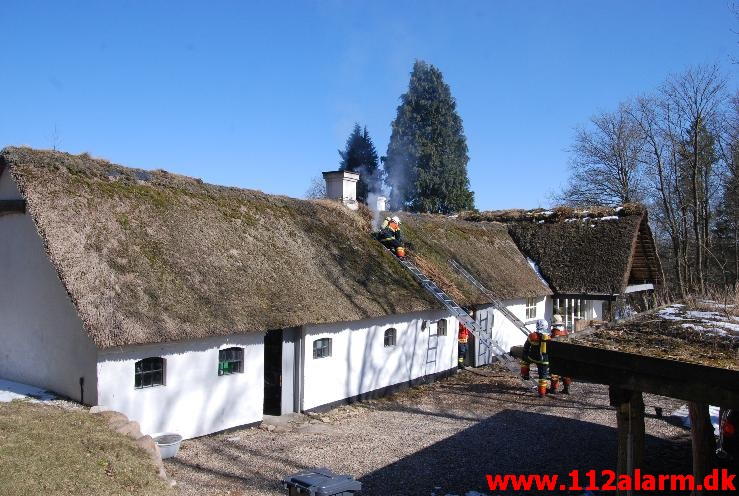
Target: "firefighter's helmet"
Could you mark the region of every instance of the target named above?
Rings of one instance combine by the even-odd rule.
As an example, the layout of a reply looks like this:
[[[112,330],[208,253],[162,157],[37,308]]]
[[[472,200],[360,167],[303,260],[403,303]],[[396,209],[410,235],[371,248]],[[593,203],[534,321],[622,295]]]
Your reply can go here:
[[[400,224],[401,222],[399,217],[398,216],[394,216],[390,219],[397,224]]]

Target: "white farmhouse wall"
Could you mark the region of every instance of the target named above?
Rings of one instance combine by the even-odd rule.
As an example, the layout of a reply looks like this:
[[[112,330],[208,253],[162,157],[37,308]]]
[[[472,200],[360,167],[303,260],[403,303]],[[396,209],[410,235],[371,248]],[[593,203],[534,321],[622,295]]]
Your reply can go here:
[[[603,308],[605,301],[603,300],[591,300],[591,312],[588,319],[603,320]]]
[[[262,420],[264,391],[264,333],[247,333],[196,340],[100,351],[98,366],[99,404],[121,412],[140,423],[143,433],[176,432],[187,439]],[[161,357],[165,359],[166,374],[165,385],[139,389],[135,388],[134,362],[148,357]],[[235,346],[245,348],[243,373],[218,376],[218,350]]]
[[[407,382],[424,376],[456,368],[457,352],[457,319],[441,311],[430,311],[403,315],[396,315],[354,322],[305,326],[303,330],[303,364],[302,409],[308,410],[371,392],[386,387]],[[322,338],[332,338],[332,353],[330,357],[313,359],[313,341]],[[432,338],[431,342],[437,341],[437,349],[429,352],[429,335],[437,332],[437,325],[428,325],[423,329],[423,322],[435,322],[443,318],[447,318],[447,335]],[[397,332],[396,347],[384,347],[384,331],[389,328],[395,328]],[[428,356],[436,359],[428,364]]]
[[[525,342],[526,336],[503,314],[489,305],[483,305],[476,308],[476,322],[484,321],[487,313],[488,326],[493,325],[489,330],[489,337],[498,343],[507,353],[511,347],[521,345]],[[532,319],[526,319],[526,298],[502,301],[505,306],[511,312],[531,330],[535,330],[535,320],[546,318],[547,313],[551,307],[551,302],[547,304],[548,297],[538,297],[536,301],[536,316]],[[490,357],[498,354],[493,351],[491,352],[484,348],[476,350],[477,355],[475,365],[480,366],[491,362]]]
[[[0,377],[44,388],[79,401],[81,397],[80,378],[84,378],[84,403],[96,404],[96,349],[84,330],[75,308],[48,257],[34,223],[27,213],[0,214]],[[7,169],[0,177],[0,199],[6,200],[22,198]]]

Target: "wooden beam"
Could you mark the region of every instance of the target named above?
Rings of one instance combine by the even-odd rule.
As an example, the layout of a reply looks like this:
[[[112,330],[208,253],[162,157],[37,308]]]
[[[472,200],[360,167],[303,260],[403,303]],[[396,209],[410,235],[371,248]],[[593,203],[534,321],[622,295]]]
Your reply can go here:
[[[579,336],[575,334],[554,340],[548,345],[552,373],[598,383],[617,386],[624,389],[641,391],[686,400],[734,408],[739,408],[739,371],[649,356],[591,347],[571,342]]]
[[[0,200],[0,213],[26,213],[26,201],[21,199],[22,200]]]
[[[712,467],[713,454],[716,448],[714,429],[710,419],[709,405],[704,403],[689,402],[688,406],[691,425],[692,450],[693,468],[694,481],[703,481],[705,476],[711,471]],[[694,490],[691,494],[695,496],[703,495],[704,491]]]
[[[644,455],[645,433],[644,414],[645,410],[642,393],[638,391],[627,390],[613,386],[609,386],[609,397],[611,405],[616,407],[618,437],[617,476],[627,474],[633,478],[635,469],[643,467]],[[617,495],[631,495],[633,491],[624,491],[618,490]]]

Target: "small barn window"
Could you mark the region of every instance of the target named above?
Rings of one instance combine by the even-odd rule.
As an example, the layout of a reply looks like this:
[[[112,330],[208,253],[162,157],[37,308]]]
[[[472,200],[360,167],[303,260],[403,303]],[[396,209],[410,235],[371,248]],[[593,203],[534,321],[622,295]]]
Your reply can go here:
[[[244,349],[239,347],[233,347],[225,349],[219,350],[218,376],[219,376],[237,373],[243,373]]]
[[[396,345],[397,332],[395,328],[390,328],[384,331],[384,347],[391,347]]]
[[[165,375],[165,362],[163,358],[159,357],[151,357],[135,362],[135,388],[139,389],[164,385]]]
[[[442,319],[437,322],[437,335],[442,336],[447,336],[447,321],[446,319]]]
[[[536,299],[532,297],[526,299],[526,308],[525,312],[526,316],[526,319],[535,319],[537,315],[536,303]]]
[[[322,338],[313,341],[313,358],[316,359],[330,357],[331,355],[331,338]]]

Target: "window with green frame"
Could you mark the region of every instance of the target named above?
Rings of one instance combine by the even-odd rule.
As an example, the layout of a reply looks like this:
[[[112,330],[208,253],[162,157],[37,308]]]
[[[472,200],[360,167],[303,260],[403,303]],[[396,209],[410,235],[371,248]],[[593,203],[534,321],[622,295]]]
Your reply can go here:
[[[243,373],[243,359],[244,349],[239,347],[233,347],[225,349],[219,350],[219,355],[218,374],[219,376],[237,373]]]

